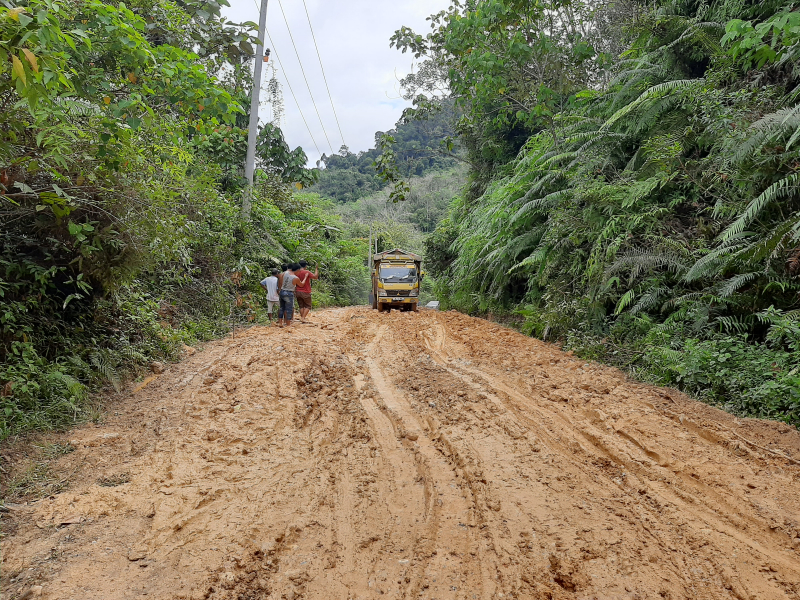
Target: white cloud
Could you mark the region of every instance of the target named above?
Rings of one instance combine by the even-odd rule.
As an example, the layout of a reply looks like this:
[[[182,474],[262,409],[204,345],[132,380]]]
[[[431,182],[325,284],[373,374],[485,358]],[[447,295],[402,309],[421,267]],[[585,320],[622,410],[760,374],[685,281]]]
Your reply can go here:
[[[341,2],[305,0],[345,142],[354,153],[374,146],[374,132],[391,129],[408,103],[400,98],[398,79],[409,72],[414,58],[388,46],[393,32],[405,24],[423,35],[430,30],[426,17],[448,6],[450,0],[348,0]],[[322,153],[337,152],[342,142],[322,75],[302,0],[269,0],[267,29],[272,42],[265,45],[272,48],[272,61],[277,55],[278,77],[283,86],[286,121],[282,127],[290,147],[302,146],[313,164]],[[258,21],[258,0],[230,0],[232,6],[223,12],[232,21]],[[281,9],[281,4],[309,83],[304,80]],[[316,144],[312,140],[286,82],[287,76]],[[261,104],[262,122],[269,118],[269,110]],[[318,116],[310,97],[309,86],[319,112]]]

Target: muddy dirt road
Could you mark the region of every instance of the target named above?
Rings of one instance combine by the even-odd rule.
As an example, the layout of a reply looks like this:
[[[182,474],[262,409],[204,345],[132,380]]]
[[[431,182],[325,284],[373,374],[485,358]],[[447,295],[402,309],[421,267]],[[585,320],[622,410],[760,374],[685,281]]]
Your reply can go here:
[[[68,491],[4,514],[2,598],[16,598],[36,585],[31,596],[63,600],[140,598],[232,600],[479,599],[747,599],[800,598],[800,436],[786,426],[738,419],[669,391],[630,382],[618,371],[578,360],[555,348],[487,322],[452,313],[378,313],[362,307],[315,313],[317,326],[299,326],[290,332],[260,327],[210,345],[110,408],[106,422],[69,433],[77,450],[62,458],[58,468],[75,475]]]

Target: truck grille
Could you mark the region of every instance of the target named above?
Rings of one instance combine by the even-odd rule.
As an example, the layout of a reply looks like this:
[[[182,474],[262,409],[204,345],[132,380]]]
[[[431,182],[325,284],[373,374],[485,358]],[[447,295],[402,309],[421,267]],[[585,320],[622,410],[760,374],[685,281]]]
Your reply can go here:
[[[390,297],[408,297],[410,294],[410,290],[387,290],[387,296]]]

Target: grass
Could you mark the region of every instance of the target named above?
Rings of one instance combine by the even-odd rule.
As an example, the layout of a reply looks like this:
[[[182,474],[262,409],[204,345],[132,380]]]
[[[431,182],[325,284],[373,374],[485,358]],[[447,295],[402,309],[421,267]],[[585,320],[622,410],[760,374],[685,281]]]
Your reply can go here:
[[[68,487],[69,482],[65,479],[60,479],[52,472],[51,463],[61,457],[74,451],[76,449],[68,443],[54,443],[41,446],[33,445],[38,449],[37,456],[31,459],[23,469],[12,475],[5,481],[0,494],[0,500],[4,503],[11,501],[23,499],[35,500],[50,496],[61,492]]]
[[[67,487],[67,482],[58,480],[53,474],[47,461],[32,461],[26,469],[12,478],[3,494],[3,500],[7,501],[24,498],[36,500],[59,493]]]

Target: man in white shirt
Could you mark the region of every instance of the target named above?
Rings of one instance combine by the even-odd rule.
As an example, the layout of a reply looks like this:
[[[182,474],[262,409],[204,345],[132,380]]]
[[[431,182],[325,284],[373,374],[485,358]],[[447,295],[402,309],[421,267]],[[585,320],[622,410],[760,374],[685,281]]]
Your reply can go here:
[[[267,306],[268,316],[270,323],[270,327],[272,324],[272,316],[273,308],[279,304],[278,283],[278,269],[272,269],[271,275],[260,282],[261,286],[267,291]]]

